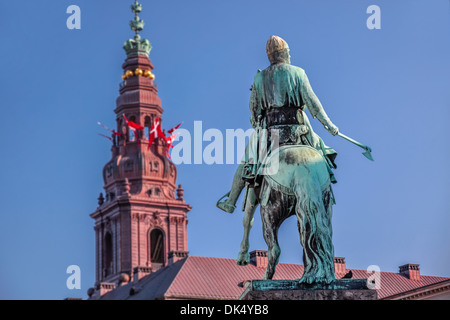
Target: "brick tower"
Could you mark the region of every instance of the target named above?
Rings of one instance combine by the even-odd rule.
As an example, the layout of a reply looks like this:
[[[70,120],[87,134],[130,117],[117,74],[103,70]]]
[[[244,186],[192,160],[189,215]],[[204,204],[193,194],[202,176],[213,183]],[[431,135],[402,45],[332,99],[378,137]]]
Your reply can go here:
[[[90,216],[95,220],[96,258],[96,284],[94,290],[100,294],[113,288],[120,282],[128,281],[134,277],[142,277],[168,264],[168,260],[184,256],[187,251],[187,212],[192,208],[183,200],[183,189],[176,185],[177,171],[175,166],[167,157],[168,146],[163,139],[156,139],[149,148],[149,132],[154,119],[160,119],[163,112],[153,73],[153,65],[148,57],[152,46],[149,41],[140,37],[139,32],[144,28],[144,22],[137,16],[143,7],[136,1],[131,7],[136,16],[130,23],[131,29],[136,32],[135,37],[125,42],[124,47],[127,57],[122,67],[124,71],[115,110],[117,127],[116,131],[121,134],[113,134],[112,159],[104,166],[103,173],[105,197],[102,192],[98,200],[98,207]],[[127,119],[146,128],[137,132],[137,137],[127,124],[124,115]]]

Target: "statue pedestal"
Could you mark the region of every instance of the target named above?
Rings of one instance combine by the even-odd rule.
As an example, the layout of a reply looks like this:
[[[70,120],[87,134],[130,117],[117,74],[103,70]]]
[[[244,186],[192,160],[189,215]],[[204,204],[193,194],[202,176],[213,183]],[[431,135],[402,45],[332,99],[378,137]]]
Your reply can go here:
[[[252,280],[238,300],[377,300],[377,290],[368,289],[366,279],[337,279],[329,284],[300,284],[295,280]]]

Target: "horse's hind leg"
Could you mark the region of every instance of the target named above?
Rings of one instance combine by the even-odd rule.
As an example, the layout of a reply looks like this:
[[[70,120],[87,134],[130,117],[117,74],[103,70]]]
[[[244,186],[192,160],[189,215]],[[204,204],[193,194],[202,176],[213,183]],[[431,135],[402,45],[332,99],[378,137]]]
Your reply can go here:
[[[263,233],[265,241],[268,247],[268,264],[264,275],[263,280],[271,280],[274,274],[276,266],[278,262],[281,251],[278,243],[278,239],[277,235],[279,227],[282,221],[280,217],[281,206],[276,203],[273,205],[268,205],[261,208],[261,213],[263,228]]]
[[[335,279],[334,270],[334,250],[332,242],[331,214],[332,210],[330,201],[331,189],[327,189],[322,193],[319,188],[310,185],[308,191],[310,192],[302,192],[301,188],[296,188],[297,198],[296,212],[301,243],[303,247],[303,251],[304,273],[299,283],[331,282]]]
[[[237,262],[238,265],[247,265],[250,259],[248,251],[249,249],[249,234],[253,224],[253,217],[258,204],[256,196],[253,188],[249,188],[247,198],[245,206],[245,214],[243,220],[244,233],[243,238],[240,245],[240,251],[238,255]]]

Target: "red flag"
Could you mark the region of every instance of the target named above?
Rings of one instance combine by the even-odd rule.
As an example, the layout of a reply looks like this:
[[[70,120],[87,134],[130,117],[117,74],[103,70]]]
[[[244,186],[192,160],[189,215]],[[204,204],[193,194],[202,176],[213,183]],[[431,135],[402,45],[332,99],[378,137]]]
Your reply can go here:
[[[115,135],[118,136],[118,135],[122,135],[122,133],[117,132],[109,128],[102,124],[103,123],[98,122],[98,124],[107,130],[111,132]]]
[[[165,139],[165,140],[167,144],[167,155],[170,160],[171,158],[171,157],[169,153],[170,148],[174,148],[173,143],[177,134],[176,133],[166,138]]]
[[[148,149],[149,149],[155,139],[160,138],[164,138],[165,140],[165,136],[163,132],[162,132],[160,120],[159,118],[155,118],[155,119],[151,127],[149,134],[149,140]]]
[[[134,122],[127,119],[124,113],[123,115],[125,120],[128,126],[133,129],[140,130],[144,130],[144,127]]]
[[[134,122],[127,119],[125,115],[126,114],[123,114],[125,121],[130,129],[131,130],[134,132],[136,140],[138,144],[139,145],[140,145],[139,136],[137,130],[143,130],[144,128],[144,127]]]
[[[173,143],[177,134],[172,134],[172,135],[166,138],[165,139],[165,140],[167,144],[168,148],[173,148]]]
[[[164,139],[167,145],[167,154],[168,158],[171,158],[169,152],[170,148],[173,148],[173,143],[177,134],[173,134],[173,132],[177,130],[181,125],[183,123],[181,123],[169,130],[168,131],[169,136],[167,138],[161,127],[161,122],[159,118],[156,118],[153,123],[150,130],[149,135],[149,139],[148,150],[152,144],[156,139],[160,138]]]
[[[170,160],[171,158],[171,157],[169,153],[170,148],[174,148],[173,143],[177,134],[173,134],[173,132],[177,130],[181,125],[183,123],[181,123],[176,126],[169,130],[168,129],[168,134],[170,134],[170,136],[166,138],[165,139],[168,148],[167,149],[167,155]]]
[[[114,141],[113,140],[112,138],[102,134],[98,133],[97,134],[110,140],[110,141]]]
[[[168,134],[170,134],[170,135],[181,126],[182,123],[179,124],[173,128],[169,130],[168,129]]]

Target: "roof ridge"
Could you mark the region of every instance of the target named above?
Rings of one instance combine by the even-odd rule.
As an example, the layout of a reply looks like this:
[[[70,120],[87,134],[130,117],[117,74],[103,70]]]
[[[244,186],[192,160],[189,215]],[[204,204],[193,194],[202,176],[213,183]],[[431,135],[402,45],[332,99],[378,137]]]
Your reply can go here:
[[[450,277],[440,276],[421,274],[423,273],[420,274],[421,277],[434,278],[450,279]],[[388,273],[391,274],[402,276],[399,272],[391,271],[384,271],[380,270],[381,273],[386,274]],[[356,270],[362,271],[366,271],[368,270],[360,269],[350,268],[346,268],[347,270],[351,270],[355,271]]]
[[[413,294],[415,290],[416,291],[425,290],[433,286],[438,286],[444,284],[445,282],[449,282],[450,285],[450,278],[445,278],[447,279],[436,282],[428,284],[427,284],[404,291],[392,294],[381,298],[382,299],[388,299],[401,295]]]

